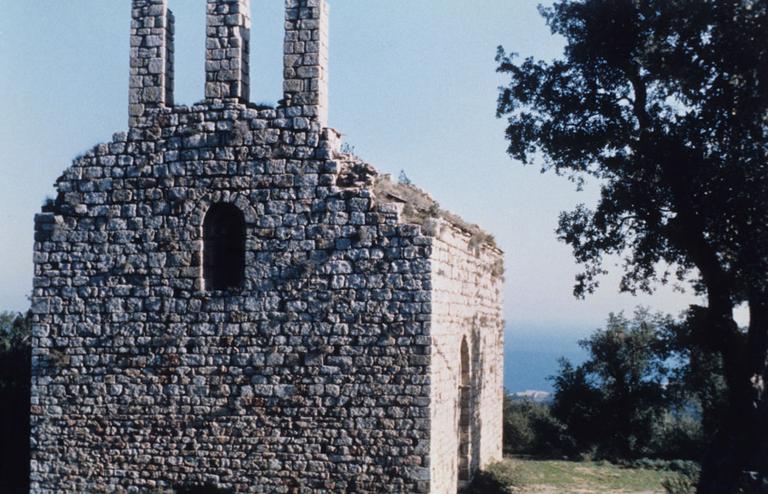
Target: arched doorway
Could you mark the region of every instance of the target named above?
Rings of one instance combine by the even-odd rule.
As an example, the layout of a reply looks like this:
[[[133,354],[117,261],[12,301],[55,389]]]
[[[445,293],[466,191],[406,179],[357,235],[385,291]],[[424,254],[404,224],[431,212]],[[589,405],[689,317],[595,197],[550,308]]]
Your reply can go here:
[[[471,441],[471,399],[469,350],[466,337],[463,337],[461,344],[460,367],[458,398],[459,412],[458,435],[458,476],[459,486],[462,487],[471,480],[471,473],[470,469],[471,465],[470,451]]]

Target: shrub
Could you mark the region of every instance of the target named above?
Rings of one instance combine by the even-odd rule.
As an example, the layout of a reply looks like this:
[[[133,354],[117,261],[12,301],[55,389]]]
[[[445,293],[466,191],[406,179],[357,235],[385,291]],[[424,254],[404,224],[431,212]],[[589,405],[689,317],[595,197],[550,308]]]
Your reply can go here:
[[[667,478],[662,481],[662,485],[667,494],[693,494],[696,490],[696,479],[683,475],[678,475],[676,476]]]
[[[668,413],[655,425],[651,449],[654,456],[666,459],[683,459],[700,461],[703,453],[706,449],[707,441],[703,430],[701,421],[689,411],[684,411],[673,413]]]
[[[505,449],[512,453],[525,453],[530,452],[536,440],[536,434],[532,423],[534,416],[540,413],[541,406],[528,400],[520,401],[514,400],[506,395],[504,406],[504,421],[503,425],[504,445]]]
[[[543,456],[558,455],[562,448],[564,428],[551,414],[549,405],[528,400],[516,400],[509,396],[505,396],[504,411],[504,444],[507,452],[518,454],[545,455]]]
[[[511,487],[518,487],[522,485],[521,476],[514,466],[509,463],[497,462],[488,466],[486,470],[477,472],[472,482],[466,488],[462,490],[462,494],[512,494]]]
[[[692,368],[692,357],[682,350],[686,346],[677,341],[686,337],[687,326],[675,324],[671,318],[638,307],[633,318],[611,314],[605,329],[594,333],[580,344],[588,353],[587,361],[576,367],[565,359],[561,360],[559,372],[552,379],[555,391],[551,414],[565,426],[574,447],[568,454],[575,457],[585,454],[592,457],[616,460],[653,456],[668,459],[679,458],[701,461],[701,453],[706,450],[707,436],[701,418],[714,414],[706,411],[714,406],[702,398],[701,386],[696,379],[703,382],[710,376],[718,376],[717,370]],[[719,396],[718,391],[711,391],[712,396]]]
[[[696,479],[700,472],[700,466],[697,462],[688,460],[668,460],[652,458],[640,458],[632,460],[619,462],[620,465],[629,468],[654,470],[674,472],[679,473],[685,476]]]

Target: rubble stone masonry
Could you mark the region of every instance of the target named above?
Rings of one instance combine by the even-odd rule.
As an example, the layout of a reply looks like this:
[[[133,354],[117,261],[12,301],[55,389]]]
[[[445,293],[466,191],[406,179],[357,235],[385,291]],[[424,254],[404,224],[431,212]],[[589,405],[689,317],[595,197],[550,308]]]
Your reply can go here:
[[[502,323],[501,318],[501,252],[482,234],[446,217],[431,218],[428,227],[412,219],[391,197],[376,193],[377,172],[354,155],[340,152],[339,133],[327,127],[327,6],[324,0],[286,0],[286,97],[273,110],[248,103],[248,53],[250,4],[247,0],[208,0],[206,100],[195,106],[173,106],[173,18],[164,0],[133,0],[129,128],[77,158],[56,183],[58,196],[35,217],[31,493],[155,492],[180,486],[209,484],[239,492],[376,492],[455,493],[463,460],[471,473],[501,456]],[[242,268],[242,277],[228,286],[213,286],[207,271]],[[460,396],[468,396],[469,433],[462,435]],[[469,393],[461,394],[462,351],[468,358]],[[227,223],[210,225],[213,210],[237,212]],[[243,237],[230,236],[239,227]]]

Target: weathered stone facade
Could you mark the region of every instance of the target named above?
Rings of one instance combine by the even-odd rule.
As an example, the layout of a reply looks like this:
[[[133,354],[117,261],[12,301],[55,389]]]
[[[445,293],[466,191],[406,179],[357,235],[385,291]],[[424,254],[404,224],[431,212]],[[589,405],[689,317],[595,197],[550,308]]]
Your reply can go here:
[[[58,196],[35,219],[31,492],[154,492],[180,485],[211,484],[239,492],[455,492],[460,479],[500,456],[502,391],[501,253],[483,232],[442,211],[426,195],[409,186],[393,184],[355,156],[340,152],[339,133],[327,127],[327,6],[324,0],[286,0],[285,97],[273,110],[248,103],[249,1],[208,0],[205,102],[189,107],[173,106],[173,18],[164,0],[133,0],[129,129],[77,159],[57,182]],[[209,271],[241,267],[243,275],[222,288]],[[210,224],[213,210],[237,212],[224,227]],[[227,237],[240,224],[242,237]]]

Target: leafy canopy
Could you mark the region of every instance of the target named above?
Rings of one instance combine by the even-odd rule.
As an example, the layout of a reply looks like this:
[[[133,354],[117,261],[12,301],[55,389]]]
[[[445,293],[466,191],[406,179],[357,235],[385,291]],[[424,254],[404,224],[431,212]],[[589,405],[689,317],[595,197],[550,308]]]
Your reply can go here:
[[[559,372],[553,379],[555,394],[552,412],[567,428],[577,449],[597,448],[601,454],[609,457],[628,458],[650,454],[656,427],[672,404],[666,391],[667,377],[670,372],[669,351],[664,339],[659,337],[665,327],[672,323],[669,318],[640,308],[630,320],[622,314],[610,315],[605,329],[597,331],[579,343],[590,355],[584,363],[575,368],[567,359],[562,359]]]
[[[666,282],[672,273],[657,268],[661,265],[677,266],[676,276],[682,280],[693,266],[699,269],[698,290],[717,282],[726,288],[734,301],[744,300],[750,287],[764,281],[767,263],[768,177],[766,166],[766,129],[768,102],[768,2],[753,0],[562,0],[541,11],[553,33],[564,37],[567,44],[563,58],[549,63],[528,58],[519,63],[499,47],[498,71],[511,77],[498,99],[498,115],[508,117],[508,153],[527,164],[543,158],[543,166],[580,180],[591,175],[602,183],[600,200],[594,211],[582,205],[560,217],[559,236],[571,245],[584,270],[577,278],[576,295],[593,291],[603,270],[603,256],[616,254],[624,256],[623,291],[651,290],[658,281]]]

